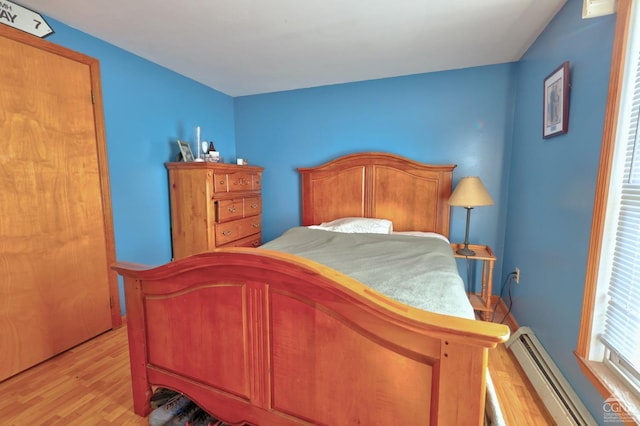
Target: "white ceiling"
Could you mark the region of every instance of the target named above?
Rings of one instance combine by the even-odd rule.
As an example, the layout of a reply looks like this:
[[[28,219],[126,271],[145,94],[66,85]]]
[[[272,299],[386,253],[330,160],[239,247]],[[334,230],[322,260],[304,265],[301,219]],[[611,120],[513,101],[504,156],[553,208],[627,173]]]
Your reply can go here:
[[[18,0],[17,3],[177,72],[231,96],[238,96],[405,75],[517,61],[567,0],[184,0],[172,2],[165,0]]]

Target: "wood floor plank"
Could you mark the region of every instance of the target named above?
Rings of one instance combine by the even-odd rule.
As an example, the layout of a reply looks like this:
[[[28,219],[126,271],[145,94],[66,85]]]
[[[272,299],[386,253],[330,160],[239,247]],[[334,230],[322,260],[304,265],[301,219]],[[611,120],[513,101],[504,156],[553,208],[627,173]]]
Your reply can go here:
[[[148,425],[148,419],[137,416],[133,411],[126,326],[116,330],[105,333],[60,355],[0,383],[0,418],[3,425],[27,426],[45,424],[49,426],[124,425]]]
[[[522,426],[538,426],[555,425],[544,404],[527,378],[516,359],[511,352],[505,345],[501,344],[494,350],[489,351],[489,358],[488,363],[490,372],[505,421],[507,425]],[[516,322],[508,313],[504,303],[498,303],[495,318],[505,319],[504,323],[510,327],[512,334],[518,326]]]

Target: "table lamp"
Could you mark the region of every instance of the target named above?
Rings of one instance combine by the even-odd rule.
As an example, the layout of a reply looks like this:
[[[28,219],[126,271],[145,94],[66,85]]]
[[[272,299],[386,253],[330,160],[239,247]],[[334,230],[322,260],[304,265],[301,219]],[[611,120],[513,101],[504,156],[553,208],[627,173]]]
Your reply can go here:
[[[476,253],[469,248],[469,233],[470,213],[474,206],[479,206],[494,205],[493,201],[479,177],[474,176],[462,177],[449,199],[450,206],[461,206],[467,209],[466,229],[464,247],[457,250],[458,254],[466,256],[472,256]]]

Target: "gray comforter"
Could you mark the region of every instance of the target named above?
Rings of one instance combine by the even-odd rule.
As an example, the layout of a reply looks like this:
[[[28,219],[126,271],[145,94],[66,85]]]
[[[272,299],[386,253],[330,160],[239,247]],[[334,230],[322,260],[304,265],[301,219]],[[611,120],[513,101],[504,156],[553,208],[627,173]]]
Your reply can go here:
[[[280,251],[301,256],[331,267],[361,282],[387,296],[403,303],[423,310],[472,319],[474,318],[473,310],[466,296],[463,282],[457,271],[457,267],[449,244],[442,239],[391,234],[362,234],[340,233],[301,227],[297,227],[289,230],[276,239],[264,244],[261,248]]]

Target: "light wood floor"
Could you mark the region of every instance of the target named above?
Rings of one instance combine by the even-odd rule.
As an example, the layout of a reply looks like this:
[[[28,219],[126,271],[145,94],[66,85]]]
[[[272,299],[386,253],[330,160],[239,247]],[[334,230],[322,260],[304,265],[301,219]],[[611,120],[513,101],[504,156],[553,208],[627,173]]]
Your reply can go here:
[[[549,414],[512,353],[503,343],[494,350],[489,351],[489,369],[496,391],[504,418],[508,426],[543,426],[556,424]],[[494,303],[496,310],[493,316],[493,320],[508,325],[512,333],[518,328],[517,322],[508,314],[506,305],[496,296]]]
[[[25,425],[76,425],[80,426],[99,425],[148,425],[147,419],[137,417],[133,412],[130,379],[127,334],[126,326],[99,336],[64,353],[0,383],[0,424],[21,426]]]
[[[133,412],[131,396],[127,335],[126,326],[117,330],[108,332],[12,378],[0,383],[0,424],[21,426],[26,425],[68,426],[75,425],[148,425],[147,419],[136,416]],[[552,425],[540,401],[533,392],[510,352],[502,345],[495,350],[490,351],[489,366],[507,425],[525,426],[530,425]],[[495,317],[502,318],[502,314]]]

